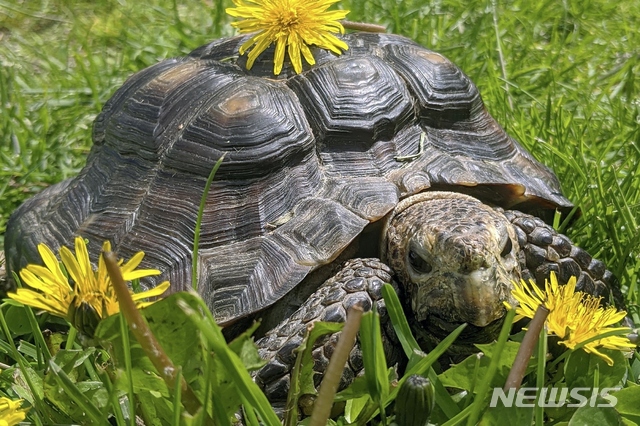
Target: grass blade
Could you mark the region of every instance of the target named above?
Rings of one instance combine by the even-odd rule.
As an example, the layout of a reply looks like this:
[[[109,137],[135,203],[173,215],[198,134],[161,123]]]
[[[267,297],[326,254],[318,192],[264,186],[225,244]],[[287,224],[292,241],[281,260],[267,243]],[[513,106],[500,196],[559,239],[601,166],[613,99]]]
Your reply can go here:
[[[471,411],[467,420],[467,425],[471,426],[475,426],[485,405],[485,398],[488,392],[491,381],[497,370],[501,353],[509,336],[514,317],[515,317],[515,310],[509,310],[506,315],[496,345],[494,354],[489,365],[486,375],[481,382],[473,403],[470,405]]]
[[[408,368],[411,368],[419,359],[425,355],[414,337],[397,294],[391,285],[385,284],[382,289],[382,292],[387,310],[390,316],[392,325],[400,341],[406,356],[410,359]],[[436,393],[436,401],[445,414],[450,418],[456,416],[460,411],[460,409],[440,382],[433,368],[429,367],[428,376],[434,386]]]
[[[437,345],[432,351],[409,368],[407,370],[402,378],[398,383],[389,393],[387,398],[384,402],[383,407],[395,400],[399,388],[409,376],[416,374],[423,376],[428,372],[428,376],[435,388],[436,392],[436,402],[443,410],[448,417],[456,416],[460,411],[450,397],[440,382],[432,367],[433,363],[439,359],[453,343],[466,326],[466,324],[461,324],[450,334]],[[369,421],[377,414],[379,407],[373,406],[363,409],[357,420],[358,425],[365,424]],[[447,401],[454,405],[454,407],[450,407],[441,401]]]
[[[170,389],[178,382],[182,388],[183,398],[183,404],[190,414],[195,414],[202,406],[198,398],[184,380],[176,381],[177,368],[169,358],[135,305],[123,279],[116,255],[112,252],[103,252],[104,261],[119,303],[121,315],[129,325],[129,328],[160,375]],[[123,329],[123,335],[128,335],[128,331]]]
[[[40,414],[45,414],[46,406],[43,401],[43,389],[36,387],[29,373],[30,369],[27,361],[19,352],[12,338],[5,318],[3,308],[4,310],[5,302],[0,307],[0,324],[6,340],[10,344],[12,357],[18,362],[19,368],[29,389],[33,398],[33,405]]]
[[[66,393],[84,412],[91,420],[92,424],[99,425],[109,426],[109,422],[105,418],[104,414],[77,388],[73,382],[59,366],[54,362],[50,360],[49,365],[50,369],[59,385]]]
[[[405,315],[400,301],[393,287],[389,284],[383,284],[382,292],[386,307],[391,319],[392,325],[399,339],[405,353],[408,359],[411,359],[416,351],[421,351],[421,349],[414,337]]]
[[[308,327],[300,347],[297,349],[298,353],[294,366],[291,371],[291,381],[285,411],[284,426],[295,426],[298,421],[298,400],[300,396],[304,391],[303,386],[307,385],[306,381],[312,382],[308,385],[313,386],[313,368],[314,364],[312,356],[314,345],[318,338],[328,334],[339,332],[345,324],[332,322],[314,322],[311,327]]]
[[[536,388],[537,386],[536,404],[534,409],[536,426],[544,426],[544,408],[540,400],[540,394],[545,385],[547,342],[547,333],[544,328],[539,331],[540,336],[538,342],[537,361],[537,365]]]
[[[196,298],[200,306],[199,312],[197,312],[184,302],[180,301],[179,304],[183,310],[192,320],[195,326],[199,329],[213,351],[218,356],[230,375],[241,394],[259,414],[264,422],[269,425],[279,425],[280,421],[274,411],[266,397],[253,380],[239,358],[227,345],[220,328],[215,321],[207,307],[202,299]]]
[[[207,179],[199,207],[195,225],[193,246],[192,253],[192,288],[197,292],[198,282],[197,278],[198,276],[198,252],[201,226],[203,214],[210,188],[216,173],[224,159],[224,153],[217,161],[213,167]]]
[[[380,328],[380,318],[375,308],[363,315],[361,325],[360,338],[363,356],[364,372],[371,398],[376,402],[378,409],[382,412],[384,408],[383,404],[389,394],[389,383],[387,373],[386,362]],[[386,417],[382,416],[383,424]]]
[[[466,323],[459,326],[444,339],[430,352],[422,359],[406,371],[404,376],[400,381],[399,385],[403,383],[408,377],[415,374],[423,376],[432,366],[446,351],[450,347],[460,334],[466,327]],[[390,398],[394,398],[397,394],[398,388],[397,386],[391,393]],[[430,376],[429,379],[433,382],[432,378]]]

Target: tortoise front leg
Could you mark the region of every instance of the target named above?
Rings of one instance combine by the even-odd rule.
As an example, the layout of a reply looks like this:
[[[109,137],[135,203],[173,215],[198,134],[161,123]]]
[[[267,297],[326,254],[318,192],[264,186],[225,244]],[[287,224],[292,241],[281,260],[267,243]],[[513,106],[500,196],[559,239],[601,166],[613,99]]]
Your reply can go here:
[[[614,305],[618,308],[626,310],[626,305],[617,279],[611,271],[607,270],[603,262],[594,258],[584,250],[577,246],[565,235],[561,234],[538,218],[518,211],[504,211],[505,215],[515,227],[519,245],[521,250],[518,257],[520,262],[522,278],[527,281],[533,279],[542,289],[552,270],[556,272],[560,284],[564,284],[574,275],[577,279],[576,290],[585,292],[595,296],[602,296],[605,303]]]
[[[505,215],[515,227],[519,245],[521,249],[518,256],[521,268],[521,273],[524,280],[533,280],[540,288],[544,288],[545,282],[552,270],[557,274],[559,283],[564,284],[573,276],[577,276],[576,290],[585,292],[595,296],[601,296],[606,305],[616,306],[620,310],[628,311],[618,280],[612,272],[608,270],[603,262],[594,258],[584,250],[576,245],[566,236],[559,233],[553,228],[538,218],[518,211],[504,211]],[[628,335],[629,339],[636,344],[640,343],[637,327],[628,314],[622,321],[624,326],[631,328],[632,332]]]
[[[307,324],[317,321],[344,322],[349,308],[359,303],[365,312],[371,310],[374,303],[381,316],[381,328],[384,334],[385,354],[388,364],[393,366],[401,357],[401,350],[387,314],[381,292],[382,284],[393,282],[391,270],[378,259],[353,259],[345,263],[338,273],[328,280],[290,317],[268,332],[257,343],[260,354],[268,363],[255,374],[255,380],[264,390],[268,398],[276,407],[286,401],[289,389],[290,375],[297,353],[293,351],[299,346],[303,338]],[[325,337],[316,342],[313,352],[315,379],[315,385],[317,388],[336,344],[339,332]],[[339,389],[344,389],[364,370],[359,343],[355,344],[343,373]]]

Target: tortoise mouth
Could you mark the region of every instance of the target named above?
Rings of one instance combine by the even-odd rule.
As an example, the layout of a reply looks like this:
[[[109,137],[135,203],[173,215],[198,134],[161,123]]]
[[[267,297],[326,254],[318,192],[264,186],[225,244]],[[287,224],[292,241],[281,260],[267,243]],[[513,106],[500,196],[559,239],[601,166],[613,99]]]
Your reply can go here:
[[[475,343],[489,343],[498,338],[505,317],[501,317],[482,327],[468,323],[456,340],[455,345],[466,344],[471,345]],[[454,322],[444,319],[432,314],[427,317],[421,324],[424,329],[438,340],[444,339],[464,322]]]

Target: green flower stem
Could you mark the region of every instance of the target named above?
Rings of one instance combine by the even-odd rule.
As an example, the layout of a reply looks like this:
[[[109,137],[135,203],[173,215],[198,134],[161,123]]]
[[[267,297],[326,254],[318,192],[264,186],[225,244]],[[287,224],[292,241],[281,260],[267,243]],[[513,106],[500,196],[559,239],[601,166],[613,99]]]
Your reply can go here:
[[[127,386],[129,409],[129,426],[135,426],[135,411],[136,405],[133,378],[132,362],[131,357],[131,349],[128,330],[127,332],[128,325],[124,315],[120,315],[118,319],[119,320],[120,332],[122,337],[124,358],[125,373],[127,377]]]
[[[65,348],[68,349],[73,349],[77,335],[77,330],[74,326],[70,326],[66,342]]]
[[[549,310],[541,304],[537,309],[535,314],[529,325],[518,351],[512,367],[507,378],[503,389],[506,391],[512,388],[518,389],[522,382],[530,359],[532,355],[544,324],[549,313]]]
[[[180,426],[181,411],[180,407],[181,403],[181,399],[182,393],[181,395],[182,386],[178,385],[183,381],[182,373],[181,375],[182,369],[177,369],[173,388],[175,389],[173,404],[174,415],[173,420],[173,425]]]
[[[148,325],[136,307],[121,274],[116,255],[112,252],[104,252],[104,259],[107,270],[117,296],[120,307],[120,311],[129,324],[129,328],[169,388],[173,389],[176,384],[176,380],[179,374],[177,369],[162,348],[149,328]],[[183,396],[183,402],[188,412],[193,415],[201,408],[200,402],[186,382],[182,379],[180,385]]]
[[[111,404],[112,410],[116,420],[116,426],[125,425],[126,423],[120,403],[120,393],[115,391],[113,383],[114,381],[112,373],[106,370],[102,370],[98,373],[98,380],[95,381],[101,381],[104,385],[108,393]]]
[[[44,362],[48,364],[48,363],[52,357],[49,348],[46,343],[43,335],[32,308],[29,306],[25,305],[24,308],[25,309],[32,333],[35,341],[40,350],[38,353],[38,363],[40,367],[42,360],[40,359],[40,355],[44,356]]]
[[[338,388],[342,374],[350,353],[355,343],[356,336],[360,327],[363,311],[360,306],[354,306],[349,310],[345,324],[335,348],[334,352],[331,357],[319,389],[318,396],[314,403],[314,407],[310,421],[308,426],[326,426],[333,404],[334,397]]]

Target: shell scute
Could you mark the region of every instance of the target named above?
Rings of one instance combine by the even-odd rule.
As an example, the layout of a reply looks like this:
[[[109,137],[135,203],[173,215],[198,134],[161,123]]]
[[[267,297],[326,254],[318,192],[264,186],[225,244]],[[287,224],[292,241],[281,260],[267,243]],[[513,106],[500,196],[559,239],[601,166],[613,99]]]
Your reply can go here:
[[[476,87],[461,70],[450,61],[439,54],[417,46],[389,45],[387,58],[397,71],[405,80],[417,99],[420,107],[420,115],[423,122],[430,127],[443,128],[448,128],[452,123],[467,120],[482,107],[482,101]]]
[[[403,82],[390,66],[375,56],[347,56],[335,60],[323,66],[316,67],[304,74],[290,79],[289,84],[300,99],[306,114],[310,119],[314,132],[321,142],[321,151],[326,152],[339,152],[368,149],[374,141],[391,138],[397,131],[413,118],[413,108],[412,99]]]
[[[212,168],[211,159],[220,158],[224,153],[226,159],[219,171],[219,176],[234,179],[242,179],[259,177],[280,169],[298,155],[297,161],[313,149],[313,135],[294,94],[286,86],[258,78],[244,76],[227,85],[218,92],[209,95],[210,102],[183,130],[176,147],[174,155],[167,159],[167,165],[174,168],[186,170],[207,176]]]
[[[183,123],[203,101],[204,94],[214,92],[217,87],[227,84],[233,80],[233,75],[229,74],[225,67],[216,66],[207,62],[181,61],[166,69],[144,84],[140,85],[117,105],[109,109],[107,117],[99,117],[98,121],[105,124],[98,131],[104,134],[105,143],[118,151],[121,155],[130,155],[150,161],[157,162],[170,149],[175,141],[176,132]],[[184,108],[185,104],[189,104],[189,108]]]
[[[105,126],[110,123],[113,112],[119,110],[122,102],[160,74],[170,69],[184,59],[171,59],[166,60],[140,71],[128,78],[125,82],[104,105],[102,110],[94,122],[92,136],[94,144],[99,145],[105,141]]]
[[[202,277],[199,284],[200,293],[207,304],[215,314],[217,321],[223,324],[255,312],[275,302],[285,295],[294,286],[290,284],[299,282],[314,268],[296,262],[291,252],[282,248],[280,243],[268,235],[202,250],[199,254],[199,276]]]
[[[335,180],[331,179],[326,182],[323,198],[335,199],[352,212],[370,222],[376,221],[386,215],[399,201],[399,191],[395,184],[385,179],[372,177],[370,178],[353,179],[348,181],[342,180]]]
[[[349,210],[338,202],[329,199],[319,198],[309,198],[301,201],[294,211],[293,218],[272,232],[272,236],[284,249],[293,253],[296,263],[313,267],[331,262],[360,232],[369,222]]]

